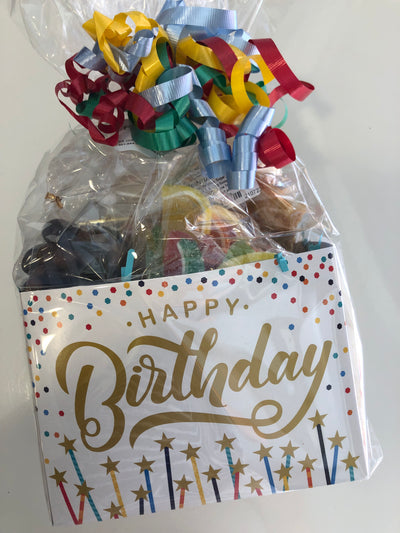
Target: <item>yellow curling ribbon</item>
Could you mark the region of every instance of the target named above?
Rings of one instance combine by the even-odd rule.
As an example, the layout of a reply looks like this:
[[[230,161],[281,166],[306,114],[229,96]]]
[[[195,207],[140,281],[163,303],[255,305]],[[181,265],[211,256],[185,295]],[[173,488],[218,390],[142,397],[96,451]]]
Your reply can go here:
[[[141,61],[142,66],[138,74],[135,84],[135,93],[141,92],[155,85],[158,78],[165,70],[158,55],[157,48],[157,43],[169,42],[167,33],[156,23],[159,29],[158,34],[153,41],[150,54]]]
[[[142,83],[143,89],[155,84],[145,78],[156,79],[164,70],[158,58],[156,47],[156,42],[168,41],[168,37],[165,31],[160,27],[156,21],[148,18],[140,12],[136,11],[132,11],[117,14],[113,20],[100,13],[95,11],[92,19],[84,23],[83,27],[92,38],[97,41],[100,49],[103,53],[105,60],[112,70],[121,75],[125,73],[116,61],[109,44],[118,47],[126,46],[129,42],[131,38],[132,28],[125,22],[128,17],[134,22],[135,28],[135,32],[145,29],[152,29],[158,26],[158,34],[154,40],[150,56],[142,60]]]
[[[208,98],[208,102],[212,110],[213,110],[219,121],[228,124],[234,124],[238,122],[240,118],[243,118],[242,113],[238,109],[236,105],[235,100],[232,95],[226,95],[219,89],[214,85],[213,85]]]

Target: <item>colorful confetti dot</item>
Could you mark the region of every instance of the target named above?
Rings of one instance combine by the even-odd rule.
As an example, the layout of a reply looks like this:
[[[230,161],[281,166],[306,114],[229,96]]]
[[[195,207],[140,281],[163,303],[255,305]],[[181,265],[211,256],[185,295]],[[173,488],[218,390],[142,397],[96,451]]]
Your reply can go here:
[[[353,412],[352,410],[348,410],[347,414],[350,416],[354,413]]]
[[[103,314],[101,310],[97,310],[96,314],[98,315],[96,316],[100,316],[99,317],[103,315],[101,314]]]
[[[330,315],[334,315],[335,311],[332,309],[330,309],[329,313]]]
[[[327,387],[326,387],[328,391],[332,389],[332,385],[327,385]]]
[[[43,313],[44,311],[45,310],[41,307],[38,309],[39,313]]]
[[[266,271],[264,271],[262,275],[264,277],[268,277],[269,273]]]
[[[47,295],[46,297],[46,301],[51,301],[51,296]]]
[[[79,288],[76,292],[77,295],[80,296],[82,295],[82,290],[80,289]]]
[[[278,280],[276,277],[274,277],[271,279],[272,283],[276,284]]]
[[[178,291],[178,286],[176,285],[172,285],[171,289],[175,292]]]
[[[258,262],[256,262],[254,266],[256,269],[259,269],[261,266],[262,265]]]
[[[159,291],[158,294],[159,297],[163,297],[164,296],[164,292],[163,291]]]
[[[294,330],[295,327],[294,324],[291,324],[287,327],[289,327],[289,330]]]
[[[309,265],[307,264],[306,264],[303,266],[304,270],[308,270],[309,269]]]
[[[276,299],[277,298],[277,294],[276,293],[272,293],[271,296],[272,299]]]
[[[225,275],[225,271],[226,270],[222,269],[220,270],[219,271],[219,275],[221,276]]]
[[[340,323],[338,324],[337,325],[337,329],[339,329],[339,330],[343,328],[341,327],[343,327],[341,323]]]
[[[57,326],[58,328],[62,328],[62,322],[57,322]]]
[[[231,285],[235,284],[235,279],[234,278],[230,278],[229,281],[229,282]]]
[[[62,299],[66,299],[67,295],[64,293],[62,293],[61,296]]]
[[[237,275],[239,275],[239,276],[243,274],[243,270],[242,269],[238,269],[237,271]],[[264,276],[264,273],[263,274]],[[268,276],[268,273],[267,274]]]
[[[303,307],[302,311],[305,313],[309,312],[308,311],[308,307],[304,306],[306,307]]]
[[[162,287],[164,288],[168,287],[168,282],[164,281],[162,283]]]
[[[50,433],[48,431],[44,431],[44,433],[45,437],[49,437]]]
[[[132,326],[132,322],[130,321],[128,321],[127,324],[128,327],[131,327]]]
[[[111,302],[110,298],[105,298],[105,300],[104,300],[106,304],[110,304]]]
[[[200,286],[197,286],[197,290],[200,291],[200,292],[204,290],[204,287],[202,285],[198,285]]]
[[[132,291],[131,290],[127,290],[126,292],[126,296],[131,297],[132,295]]]
[[[300,257],[298,257],[297,260],[298,263],[302,263],[302,258]]]
[[[254,279],[252,275],[249,275],[247,278],[247,280],[250,282],[254,280],[252,279]]]
[[[93,308],[93,304],[92,303],[88,303],[87,306],[88,309],[92,309]]]
[[[343,350],[344,353],[348,353],[348,348],[346,347],[344,347]]]
[[[89,324],[86,324],[86,328],[89,332],[92,328],[93,327]]]
[[[290,301],[292,304],[296,303],[296,298],[294,297],[293,296],[290,300]]]
[[[216,280],[215,279],[212,283],[212,284],[214,287],[218,286],[218,281]]]
[[[129,289],[130,285],[128,282],[125,282],[124,284],[124,288]]]
[[[59,416],[63,417],[64,415],[64,411],[60,410],[59,412]]]
[[[286,283],[285,282],[282,286],[282,287],[284,290],[288,289],[288,284]]]
[[[70,296],[67,297],[67,302],[70,303],[72,302],[72,297]]]
[[[291,273],[292,277],[296,277],[297,275],[297,271],[293,270]]]
[[[343,377],[344,377],[346,373],[344,372],[346,371],[341,371],[340,375]]]
[[[126,307],[127,302],[125,300],[121,300],[120,303],[120,305],[124,307],[125,305]]]
[[[338,358],[338,353],[335,352],[333,355],[333,358],[336,359]]]
[[[49,415],[49,412],[46,408],[43,412],[43,413],[45,416]]]
[[[320,322],[320,318],[316,318],[315,321],[316,324],[319,324]]]
[[[345,390],[345,393],[348,394],[352,391],[351,390],[348,386]]]
[[[99,295],[98,294],[98,289],[97,291],[96,289],[92,291],[92,294],[95,296]]]
[[[117,290],[116,287],[111,287],[110,290],[111,293],[115,294]]]
[[[200,281],[202,281],[200,282],[204,284],[207,283],[207,278],[206,277],[202,277]]]
[[[192,285],[192,279],[190,278],[186,278],[186,284],[190,285],[191,283]]]

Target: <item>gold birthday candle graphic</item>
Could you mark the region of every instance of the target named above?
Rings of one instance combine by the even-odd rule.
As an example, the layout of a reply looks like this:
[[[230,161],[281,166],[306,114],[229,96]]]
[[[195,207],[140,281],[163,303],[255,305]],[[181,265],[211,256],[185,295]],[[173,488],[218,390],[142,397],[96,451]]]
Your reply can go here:
[[[119,506],[115,505],[111,500],[110,507],[108,508],[106,508],[103,510],[109,513],[110,513],[110,519],[119,519],[120,516],[122,516],[121,511],[121,506]]]
[[[68,484],[65,478],[66,471],[58,471],[57,468],[54,468],[54,473],[55,474],[48,476],[56,481],[56,486],[60,488],[61,493],[65,502],[74,524],[78,524],[79,523],[75,513],[73,509],[67,494],[65,490],[64,484]]]
[[[323,437],[322,428],[324,425],[323,421],[327,414],[321,415],[316,409],[315,416],[307,419],[313,422],[313,429],[317,427],[318,438],[320,446],[322,459],[324,468],[326,483],[328,485],[332,484],[331,483],[330,475],[327,460],[324,441]]]
[[[207,476],[207,482],[212,482],[214,492],[216,499],[217,503],[221,502],[221,500],[218,485],[216,481],[220,479],[218,475],[218,473],[222,470],[220,469],[214,469],[210,464],[209,466],[209,470],[205,472],[202,472],[203,475]]]
[[[85,481],[80,485],[75,484],[75,486],[78,490],[77,496],[81,496],[80,497],[79,518],[78,519],[79,524],[83,524],[83,518],[84,508],[85,498],[88,498],[89,494],[89,492],[94,489],[93,488],[87,486],[86,481]]]
[[[106,475],[110,474],[115,492],[117,497],[118,503],[121,509],[121,514],[124,518],[127,516],[122,498],[120,492],[119,486],[116,477],[116,472],[119,473],[117,466],[120,461],[112,461],[108,455],[107,458],[107,462],[99,465],[106,468]]]
[[[233,463],[232,459],[231,452],[230,450],[234,448],[233,447],[232,442],[236,439],[234,438],[228,438],[224,432],[223,439],[215,442],[221,446],[220,452],[225,451],[231,475],[233,486],[234,488],[235,486],[235,476],[233,472]]]
[[[308,454],[307,454],[304,460],[302,461],[298,461],[298,463],[302,465],[302,472],[306,470],[307,479],[309,488],[312,488],[313,486],[311,471],[311,470],[315,470],[314,469],[313,463],[318,460],[316,459],[311,459]]]
[[[139,501],[139,514],[142,515],[144,514],[144,500],[148,501],[148,495],[150,492],[149,490],[145,490],[141,484],[139,488],[139,489],[135,491],[135,490],[130,491],[135,494],[136,498],[135,497],[135,501]]]
[[[190,481],[192,480],[187,480],[184,474],[181,480],[175,480],[174,481],[177,485],[177,491],[180,491],[179,507],[180,509],[184,507],[185,493],[187,491],[189,491],[189,484],[194,482]]]
[[[344,463],[345,463],[346,467],[345,471],[349,470],[350,477],[350,481],[354,481],[355,480],[354,475],[354,468],[358,468],[356,464],[356,463],[359,458],[359,456],[352,456],[350,452],[349,451],[347,458],[343,460],[340,461]]]
[[[202,486],[197,465],[196,458],[199,458],[197,452],[201,447],[194,448],[188,442],[188,446],[186,450],[180,451],[186,455],[186,461],[191,460],[191,462],[200,498],[202,504],[205,505],[206,503]]]
[[[153,513],[155,512],[155,508],[152,489],[150,479],[150,472],[153,472],[151,465],[156,461],[149,461],[142,455],[142,461],[134,464],[140,467],[140,473],[144,472],[145,476],[146,484],[147,488],[147,492],[149,496],[149,500],[151,512]]]
[[[160,451],[164,451],[167,479],[171,509],[175,509],[175,501],[173,487],[171,466],[169,449],[173,449],[171,442],[176,438],[168,438],[163,432],[161,440],[155,440],[156,443],[160,444]]]
[[[291,479],[290,470],[294,467],[286,467],[282,462],[281,464],[281,468],[278,470],[273,472],[279,474],[279,481],[283,480],[284,486],[284,490],[288,491],[289,489],[289,483],[288,481],[290,477]]]
[[[282,449],[283,453],[282,457],[286,457],[286,468],[289,468],[290,466],[291,461],[291,457],[295,457],[294,453],[298,448],[299,447],[294,447],[291,442],[290,440],[288,444],[286,447],[279,447]],[[288,479],[287,479],[285,484],[285,479],[284,482],[284,486],[283,490],[289,490],[288,485]]]
[[[262,488],[261,483],[263,480],[262,478],[258,480],[255,480],[251,475],[251,479],[250,483],[244,485],[251,488],[251,493],[252,495],[254,491],[256,492],[258,496],[262,496]]]
[[[271,456],[270,452],[273,447],[272,446],[267,448],[262,444],[260,444],[260,450],[252,453],[259,455],[260,462],[263,459],[266,469],[271,490],[272,493],[276,493],[276,490],[269,461],[269,458],[271,458]]]
[[[337,467],[338,457],[338,452],[339,448],[342,448],[342,441],[346,438],[345,436],[341,437],[338,432],[337,430],[333,438],[329,438],[327,439],[331,441],[331,449],[334,448],[334,456],[331,475],[331,484],[335,484]]]
[[[77,451],[74,445],[76,439],[68,439],[64,434],[64,441],[61,443],[57,443],[61,446],[64,447],[66,455],[69,454],[76,473],[78,477],[81,484],[85,482],[80,468],[74,452]],[[90,492],[87,497],[89,503],[95,516],[98,521],[102,521],[102,520],[98,511],[90,494]]]
[[[247,464],[242,464],[239,458],[236,463],[232,465],[232,472],[235,478],[234,491],[234,498],[235,500],[240,499],[239,488],[240,474],[244,474],[244,469],[249,465]]]

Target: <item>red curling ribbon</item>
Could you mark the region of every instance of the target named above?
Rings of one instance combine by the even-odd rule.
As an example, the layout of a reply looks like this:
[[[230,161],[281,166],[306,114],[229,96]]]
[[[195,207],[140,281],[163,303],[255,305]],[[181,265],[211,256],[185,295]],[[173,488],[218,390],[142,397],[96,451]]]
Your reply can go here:
[[[125,106],[126,110],[131,112],[137,119],[137,124],[140,129],[149,130],[155,129],[155,120],[160,117],[163,113],[156,112],[149,102],[139,94],[135,93],[129,93]]]
[[[272,166],[279,169],[295,161],[296,157],[295,151],[291,142],[285,133],[281,129],[268,127],[259,138],[257,147],[259,159],[267,166]]]
[[[307,82],[299,80],[290,68],[283,57],[272,39],[268,38],[266,39],[251,39],[249,42],[255,45],[259,51],[263,59],[280,85],[269,94],[270,101],[272,105],[284,95],[289,94],[298,101],[302,101],[314,90],[314,86]]]
[[[238,132],[239,128],[236,126],[232,124],[220,123],[219,127],[225,132],[227,138],[234,137],[235,137]]]
[[[108,86],[110,79],[108,76],[104,75],[95,80],[91,80],[88,74],[82,73],[75,68],[74,61],[75,55],[67,60],[65,65],[67,73],[70,79],[57,84],[55,88],[56,95],[60,102],[73,118],[89,131],[92,138],[95,142],[114,146],[118,143],[119,131],[123,124],[124,118],[124,104],[128,95],[122,90],[113,93],[109,91]],[[85,94],[89,94],[93,92],[98,92],[101,90],[106,93],[100,100],[93,112],[93,118],[99,121],[97,128],[90,118],[78,115],[65,103],[60,99],[60,94],[67,98],[70,98],[73,104],[77,105],[83,101]]]
[[[209,48],[214,52],[221,64],[225,72],[229,79],[230,79],[233,68],[238,59],[236,55],[233,51],[229,44],[222,39],[218,37],[211,37],[197,42]]]

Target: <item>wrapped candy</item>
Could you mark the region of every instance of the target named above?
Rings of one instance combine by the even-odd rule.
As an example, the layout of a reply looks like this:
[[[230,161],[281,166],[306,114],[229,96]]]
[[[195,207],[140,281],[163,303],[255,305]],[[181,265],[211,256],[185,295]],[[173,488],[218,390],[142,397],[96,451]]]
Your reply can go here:
[[[296,77],[271,39],[252,39],[237,25],[235,12],[210,6],[187,6],[180,0],[167,0],[154,19],[117,3],[122,11],[83,13],[84,6],[64,7],[65,26],[57,37],[69,52],[65,65],[68,79],[57,84],[56,93],[67,110],[80,124],[42,161],[19,217],[24,245],[14,267],[14,280],[20,291],[37,408],[39,438],[45,459],[44,476],[54,524],[104,519],[368,478],[380,459],[379,446],[371,441],[364,405],[360,365],[361,350],[336,238],[337,234],[286,134],[274,124],[274,104],[287,94],[301,102],[314,88]],[[78,17],[95,46],[72,50],[64,32],[81,35],[73,22]],[[22,7],[28,27],[37,3]],[[58,66],[62,51],[57,48],[49,59]],[[78,496],[65,485],[78,479]]]

